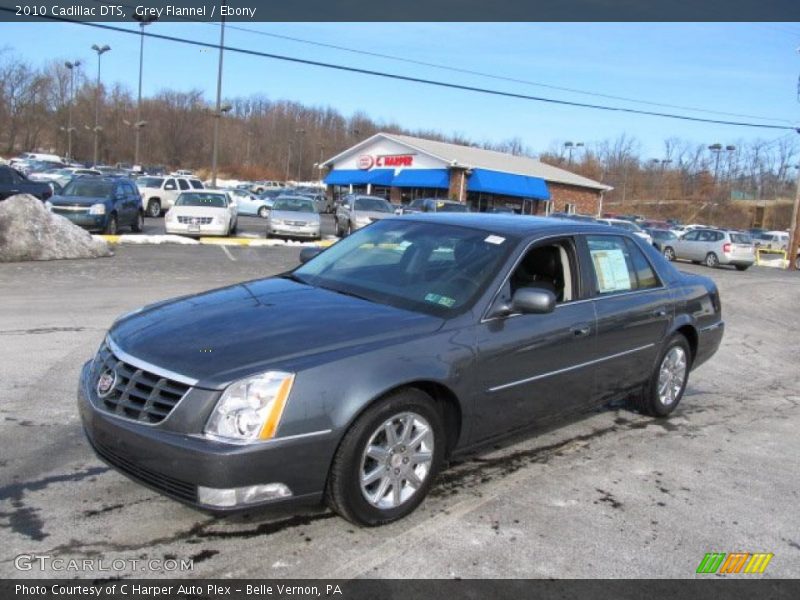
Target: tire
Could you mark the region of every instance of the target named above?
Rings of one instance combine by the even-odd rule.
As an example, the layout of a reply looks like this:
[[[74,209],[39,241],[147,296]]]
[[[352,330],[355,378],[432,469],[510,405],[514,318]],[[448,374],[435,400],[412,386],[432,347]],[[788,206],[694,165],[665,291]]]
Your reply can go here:
[[[707,254],[704,262],[707,267],[711,268],[715,268],[719,266],[719,262],[718,258],[716,254],[712,252]]]
[[[269,214],[269,209],[265,206],[263,206],[258,209],[257,213],[259,217],[263,218],[267,218]]]
[[[229,235],[232,234],[236,234],[238,229],[238,220],[234,221],[229,229]]]
[[[672,262],[676,260],[675,250],[671,247],[668,246],[664,248],[663,254],[666,259]]]
[[[680,334],[674,334],[667,342],[660,354],[653,373],[648,381],[643,387],[642,392],[633,399],[634,407],[641,413],[655,417],[665,417],[672,413],[679,403],[685,391],[692,360],[691,350],[686,338]],[[663,392],[662,389],[666,381],[671,382]],[[682,369],[680,360],[682,357]],[[662,379],[662,371],[665,371]]]
[[[138,211],[134,222],[131,226],[132,232],[136,233],[140,233],[143,231],[144,223],[144,215],[142,211]]]
[[[104,229],[104,234],[109,235],[116,235],[119,230],[118,225],[118,221],[116,213],[111,213]]]
[[[442,416],[433,400],[420,390],[408,388],[394,393],[373,404],[353,423],[343,438],[333,460],[325,492],[326,502],[337,514],[358,525],[377,526],[403,518],[415,510],[428,493],[443,463],[446,442]],[[407,430],[411,438],[420,440],[413,448],[405,443]],[[372,481],[361,481],[364,474],[373,474]],[[389,440],[388,431],[394,431],[394,444]],[[427,458],[416,464],[413,456]],[[414,484],[405,475],[411,476],[418,481]],[[367,447],[373,448],[375,453],[367,454]],[[385,426],[390,423],[394,424],[391,430]]]
[[[800,256],[798,256],[795,261],[795,268],[798,270],[800,270]]]
[[[162,208],[159,200],[149,200],[147,207],[147,215],[153,218],[160,217]]]
[[[739,271],[746,271],[749,267],[751,265],[735,265],[735,268]]]
[[[352,223],[348,221],[347,227],[346,236],[350,236],[353,232]]]

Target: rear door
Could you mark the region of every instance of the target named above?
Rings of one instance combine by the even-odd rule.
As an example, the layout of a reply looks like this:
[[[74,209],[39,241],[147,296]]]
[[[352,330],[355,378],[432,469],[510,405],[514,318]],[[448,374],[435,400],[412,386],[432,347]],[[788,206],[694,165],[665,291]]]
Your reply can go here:
[[[675,246],[676,255],[678,258],[692,260],[698,260],[696,257],[698,253],[698,236],[699,230],[693,230],[688,232],[678,240],[676,241]]]
[[[633,239],[623,236],[601,234],[584,236],[585,250],[588,254],[591,273],[593,304],[597,319],[597,338],[598,354],[593,397],[598,402],[603,402],[642,383],[650,376],[661,344],[673,315],[672,293],[661,282],[645,254]]]
[[[163,194],[162,210],[166,210],[172,207],[179,193],[176,178],[168,178],[164,183],[162,190]]]

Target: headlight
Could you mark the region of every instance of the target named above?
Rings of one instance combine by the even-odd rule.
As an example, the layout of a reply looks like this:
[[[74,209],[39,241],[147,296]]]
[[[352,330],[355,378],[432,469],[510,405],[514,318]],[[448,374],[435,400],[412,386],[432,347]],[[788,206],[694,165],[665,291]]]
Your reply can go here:
[[[174,222],[176,219],[175,214],[174,214],[170,211],[168,211],[165,217],[167,222]]]
[[[224,392],[207,423],[204,431],[206,435],[233,441],[248,442],[269,439],[274,437],[286,402],[292,387],[294,375],[289,373],[272,371],[261,375],[241,380],[230,385]]]
[[[222,216],[218,215],[214,217],[215,224],[220,224],[220,225],[224,224],[225,220],[226,219]]]
[[[270,222],[271,224],[276,225],[282,225],[284,224],[283,220],[277,219],[271,219]]]
[[[106,212],[106,205],[99,203],[98,204],[94,204],[90,207],[89,214],[92,215],[104,215]]]

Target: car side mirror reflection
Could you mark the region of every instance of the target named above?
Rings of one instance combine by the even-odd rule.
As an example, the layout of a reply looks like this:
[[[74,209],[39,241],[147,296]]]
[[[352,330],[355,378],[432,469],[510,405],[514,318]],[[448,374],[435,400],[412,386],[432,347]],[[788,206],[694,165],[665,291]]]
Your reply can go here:
[[[322,248],[316,247],[306,247],[301,250],[299,258],[302,265],[314,258],[322,252]]]

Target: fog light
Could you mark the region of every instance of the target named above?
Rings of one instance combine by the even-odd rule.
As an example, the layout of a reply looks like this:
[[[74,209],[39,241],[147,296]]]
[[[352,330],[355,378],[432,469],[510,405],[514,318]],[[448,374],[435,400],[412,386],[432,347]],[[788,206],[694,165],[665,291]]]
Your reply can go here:
[[[232,507],[257,503],[291,496],[292,492],[287,486],[281,483],[269,483],[242,487],[221,489],[198,486],[198,500],[202,504],[219,507]]]

